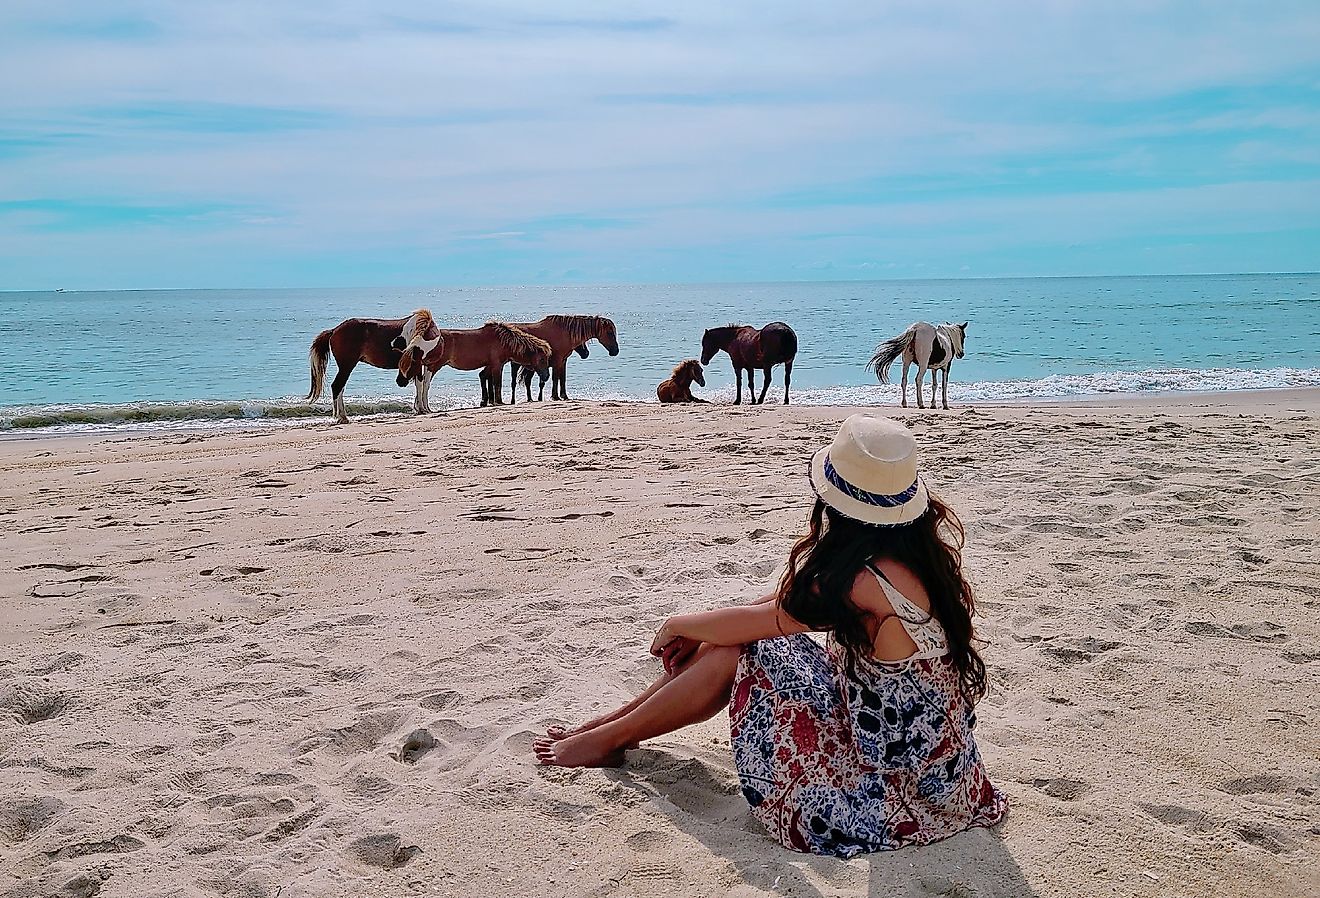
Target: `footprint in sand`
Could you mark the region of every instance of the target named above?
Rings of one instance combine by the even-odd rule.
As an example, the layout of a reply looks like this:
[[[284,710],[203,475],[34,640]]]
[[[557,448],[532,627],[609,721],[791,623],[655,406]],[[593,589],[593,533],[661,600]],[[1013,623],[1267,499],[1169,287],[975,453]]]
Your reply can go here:
[[[126,834],[119,834],[107,840],[88,842],[69,843],[53,850],[42,852],[49,860],[56,861],[96,854],[124,853],[138,850],[146,846],[144,842]]]
[[[1176,805],[1141,804],[1142,810],[1157,820],[1168,825],[1179,827],[1191,833],[1201,833],[1213,830],[1217,824],[1207,813]]]
[[[255,574],[264,572],[268,568],[247,566],[223,566],[215,568],[203,570],[199,572],[201,576],[212,577],[223,582],[227,582]]]
[[[368,835],[358,838],[347,846],[347,853],[364,864],[385,869],[394,869],[404,866],[422,850],[416,846],[403,846],[400,835],[391,832]]]
[[[391,753],[391,757],[400,762],[411,765],[416,763],[436,746],[437,742],[433,735],[425,728],[419,728],[408,734],[397,750]]]
[[[0,840],[7,844],[19,842],[45,827],[60,815],[66,808],[66,804],[51,796],[39,797],[13,797],[0,801]]]
[[[7,712],[21,724],[29,725],[54,718],[65,711],[68,706],[67,698],[61,693],[40,685],[13,684],[0,688],[0,711]]]
[[[1234,795],[1240,795],[1262,793],[1276,794],[1291,791],[1295,785],[1289,780],[1276,775],[1262,774],[1230,779],[1218,785],[1218,790]]]
[[[1285,629],[1280,625],[1270,621],[1236,624],[1226,627],[1207,621],[1188,621],[1183,628],[1193,636],[1207,636],[1217,638],[1243,639],[1271,643],[1286,641],[1289,637]]]
[[[1274,825],[1257,821],[1250,821],[1236,825],[1233,831],[1241,841],[1274,854],[1286,853],[1296,848],[1296,842],[1285,831]]]
[[[1092,785],[1084,781],[1067,778],[1039,778],[1031,781],[1031,785],[1050,797],[1065,801],[1073,801],[1092,789]]]
[[[1099,655],[1119,647],[1122,643],[1104,640],[1089,636],[1085,637],[1064,637],[1042,646],[1042,651],[1066,663],[1089,662]]]

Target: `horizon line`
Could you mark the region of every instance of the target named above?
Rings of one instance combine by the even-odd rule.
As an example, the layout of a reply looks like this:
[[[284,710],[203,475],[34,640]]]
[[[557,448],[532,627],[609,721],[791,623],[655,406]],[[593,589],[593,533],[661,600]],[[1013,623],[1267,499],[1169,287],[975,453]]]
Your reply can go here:
[[[65,288],[0,288],[0,294],[37,293],[63,293],[72,294],[118,292],[331,290],[465,290],[547,288],[593,288],[719,286],[785,284],[834,284],[1038,280],[1231,277],[1270,276],[1318,276],[1320,270],[1300,270],[1296,271],[1234,271],[1178,273],[1034,275],[986,275],[919,277],[753,280],[576,282],[541,282],[462,284],[383,284],[356,286],[336,285],[274,286],[246,287],[241,286],[88,288],[70,290]]]

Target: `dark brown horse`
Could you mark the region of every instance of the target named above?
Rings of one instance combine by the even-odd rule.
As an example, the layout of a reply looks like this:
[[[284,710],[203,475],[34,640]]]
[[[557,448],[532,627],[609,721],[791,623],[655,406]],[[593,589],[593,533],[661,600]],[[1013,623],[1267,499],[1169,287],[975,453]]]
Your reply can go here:
[[[656,390],[660,403],[705,403],[708,401],[697,397],[691,393],[691,384],[695,382],[702,386],[706,386],[701,363],[695,359],[688,359],[679,363],[673,370],[670,378],[662,382]]]
[[[587,315],[549,315],[537,322],[514,324],[519,328],[548,342],[552,348],[552,399],[566,400],[566,360],[572,352],[576,351],[586,359],[585,344],[592,339],[597,339],[612,357],[619,353],[616,328],[612,320],[601,316]],[[517,370],[515,366],[513,375],[516,390]]]
[[[706,330],[703,336],[701,363],[708,365],[718,351],[723,350],[729,354],[733,364],[737,386],[735,404],[741,404],[742,371],[746,369],[750,403],[763,403],[770,381],[772,366],[783,363],[785,370],[785,386],[784,403],[788,405],[793,363],[798,346],[797,337],[790,326],[782,322],[773,322],[758,330],[750,326],[733,324]],[[758,400],[756,396],[753,377],[755,368],[763,370],[763,386]]]
[[[514,386],[511,390],[510,404],[514,404],[517,393],[516,383],[520,380],[525,389],[528,403],[533,401],[531,389],[531,384],[533,377],[537,376],[537,372],[513,362],[511,366],[511,382]],[[544,385],[550,378],[550,370],[540,371],[539,390],[535,401],[544,401]],[[583,358],[589,357],[589,350],[585,343],[577,347],[573,350]]]
[[[329,356],[333,353],[337,366],[337,373],[331,385],[334,413],[339,423],[347,423],[348,419],[343,394],[349,375],[360,361],[378,368],[396,369],[402,356],[399,351],[391,347],[391,342],[400,334],[406,319],[377,319],[349,318],[333,328],[322,331],[313,341],[309,353],[311,383],[307,400],[312,403],[319,399],[323,391]]]
[[[434,372],[447,365],[460,370],[479,370],[482,390],[482,406],[502,404],[502,371],[505,364],[515,360],[520,365],[547,374],[550,365],[551,347],[547,342],[516,327],[500,322],[491,321],[476,329],[440,329],[428,321],[425,328],[419,329],[411,317],[405,324],[394,345],[402,350],[396,381],[401,387],[415,379],[420,380],[423,410],[429,410],[429,384]]]

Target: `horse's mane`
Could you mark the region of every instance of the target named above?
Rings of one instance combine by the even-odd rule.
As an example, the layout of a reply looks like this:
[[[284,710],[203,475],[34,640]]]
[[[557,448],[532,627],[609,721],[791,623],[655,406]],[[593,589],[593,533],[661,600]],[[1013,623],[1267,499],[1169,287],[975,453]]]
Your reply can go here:
[[[549,357],[552,353],[552,348],[548,342],[521,329],[503,322],[495,321],[488,321],[487,326],[492,327],[503,346],[512,351],[523,354],[539,354]]]
[[[561,328],[568,334],[569,338],[579,344],[584,343],[596,337],[602,326],[608,326],[611,331],[615,327],[610,319],[596,315],[571,315],[553,314],[545,316],[545,320]]]
[[[415,311],[405,322],[401,331],[401,335],[407,341],[403,351],[406,353],[414,347],[422,349],[423,355],[427,354],[439,344],[441,335],[432,315],[428,309],[423,308]]]
[[[728,324],[707,329],[704,335],[710,335],[718,339],[722,339],[726,337],[732,337],[733,334],[747,326],[746,324],[730,323]]]
[[[696,375],[701,372],[701,365],[698,359],[686,359],[674,367],[671,373],[671,380],[677,380],[685,376],[689,381],[694,380]]]

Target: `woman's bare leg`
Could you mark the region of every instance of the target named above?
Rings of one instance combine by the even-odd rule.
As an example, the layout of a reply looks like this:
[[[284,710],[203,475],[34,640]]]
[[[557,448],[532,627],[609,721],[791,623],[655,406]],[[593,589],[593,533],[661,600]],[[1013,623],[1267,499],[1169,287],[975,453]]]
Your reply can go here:
[[[534,749],[540,763],[561,766],[616,766],[622,763],[624,748],[712,717],[727,705],[741,650],[740,646],[711,646],[684,669],[663,683],[630,711],[588,730],[560,739],[545,737],[535,742]]]
[[[548,727],[546,735],[549,739],[557,740],[582,733],[618,719],[629,713],[638,707],[657,691],[711,650],[718,647],[703,643],[692,656],[677,666],[673,673],[665,672],[659,677],[638,696],[622,706],[606,714],[599,716],[571,729],[560,726]]]

